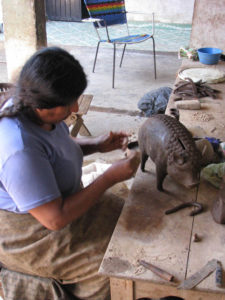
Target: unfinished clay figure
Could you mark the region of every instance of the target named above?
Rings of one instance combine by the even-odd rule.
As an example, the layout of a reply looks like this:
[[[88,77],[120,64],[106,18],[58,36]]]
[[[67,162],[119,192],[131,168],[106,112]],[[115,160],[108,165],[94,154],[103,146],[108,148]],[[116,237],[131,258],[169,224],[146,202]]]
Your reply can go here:
[[[145,164],[149,156],[156,165],[157,186],[158,190],[163,190],[163,182],[166,175],[168,174],[176,181],[188,188],[194,187],[199,183],[199,179],[201,155],[199,151],[196,147],[195,143],[190,133],[183,124],[178,121],[177,119],[167,115],[158,114],[150,117],[141,127],[138,134],[138,140],[141,153],[141,170],[145,172]]]

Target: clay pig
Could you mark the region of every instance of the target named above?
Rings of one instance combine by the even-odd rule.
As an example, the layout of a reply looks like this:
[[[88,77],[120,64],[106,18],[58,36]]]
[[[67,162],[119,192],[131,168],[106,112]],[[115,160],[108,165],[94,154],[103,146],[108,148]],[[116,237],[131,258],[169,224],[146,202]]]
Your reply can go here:
[[[197,148],[193,139],[190,133],[183,124],[179,122],[179,120],[168,115],[159,114],[152,116],[145,121],[139,130],[138,137],[138,141],[141,154],[141,170],[145,172],[145,164],[149,156],[156,165],[157,189],[162,191],[164,178],[168,174],[176,181],[188,188],[191,188],[199,184],[199,176],[200,170],[201,154]]]

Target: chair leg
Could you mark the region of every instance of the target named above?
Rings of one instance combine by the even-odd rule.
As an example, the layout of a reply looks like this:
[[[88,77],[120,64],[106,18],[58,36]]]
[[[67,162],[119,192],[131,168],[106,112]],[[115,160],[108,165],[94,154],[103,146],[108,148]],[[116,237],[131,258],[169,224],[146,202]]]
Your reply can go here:
[[[98,52],[100,43],[100,40],[97,45],[95,57],[94,62],[93,68],[92,72],[94,73],[95,69],[95,67],[97,59]]]
[[[153,45],[153,49],[154,63],[154,70],[155,80],[157,78],[156,71],[156,59],[155,48],[155,44],[154,37],[152,37]]]
[[[114,42],[113,47],[114,47],[113,56],[113,72],[112,77],[113,75],[112,82],[112,88],[114,88],[115,76],[115,67],[116,53],[116,45]]]
[[[126,44],[124,44],[124,46],[121,59],[120,64],[120,68],[122,65],[122,63],[125,51],[126,47]]]

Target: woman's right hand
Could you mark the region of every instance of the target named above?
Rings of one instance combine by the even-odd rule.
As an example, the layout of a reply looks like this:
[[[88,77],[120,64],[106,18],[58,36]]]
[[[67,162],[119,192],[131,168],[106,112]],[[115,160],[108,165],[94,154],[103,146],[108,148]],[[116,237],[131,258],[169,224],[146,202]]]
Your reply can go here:
[[[133,151],[129,151],[129,153],[127,157],[116,162],[112,164],[113,165],[109,168],[108,168],[104,175],[108,178],[108,180],[112,182],[112,184],[113,184],[129,179],[133,176],[134,176],[140,163],[140,155],[141,154],[136,151],[132,150]]]

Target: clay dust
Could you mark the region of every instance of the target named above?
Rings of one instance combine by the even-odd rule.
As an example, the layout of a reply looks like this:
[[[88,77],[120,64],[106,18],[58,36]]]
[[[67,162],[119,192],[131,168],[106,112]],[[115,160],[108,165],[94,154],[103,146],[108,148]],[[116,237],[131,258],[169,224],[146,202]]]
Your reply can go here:
[[[208,122],[213,119],[214,119],[213,115],[208,113],[195,112],[192,116],[193,119],[199,121],[204,122]]]

